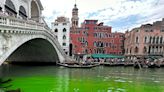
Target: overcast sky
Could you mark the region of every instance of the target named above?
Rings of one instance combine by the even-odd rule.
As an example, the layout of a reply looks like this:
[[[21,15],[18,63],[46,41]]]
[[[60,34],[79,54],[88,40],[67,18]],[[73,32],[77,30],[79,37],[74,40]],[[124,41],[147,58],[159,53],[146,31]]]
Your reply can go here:
[[[79,10],[79,13],[80,23],[84,21],[86,19],[96,19],[100,21],[98,22],[104,22],[105,25],[112,26],[112,31],[115,32],[115,31],[124,32],[128,29],[130,30],[131,29],[135,27],[139,27],[141,24],[150,23],[151,23],[158,20],[162,20],[163,17],[164,19],[164,0],[76,0],[76,3]],[[46,21],[51,28],[51,22],[52,22],[59,16],[64,16],[69,18],[70,20],[71,18],[72,10],[73,6],[74,8],[75,0],[41,0],[42,4],[44,8],[43,12],[43,16],[44,16]]]

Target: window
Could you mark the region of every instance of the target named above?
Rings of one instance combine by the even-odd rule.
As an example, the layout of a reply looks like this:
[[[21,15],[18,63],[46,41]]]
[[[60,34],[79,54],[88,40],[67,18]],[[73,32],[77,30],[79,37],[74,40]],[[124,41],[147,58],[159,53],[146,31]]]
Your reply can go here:
[[[153,32],[152,28],[151,30],[145,30],[145,32]]]
[[[159,31],[164,32],[164,29],[161,29],[163,30],[161,30]]]
[[[163,41],[163,37],[161,37],[160,39],[160,43],[161,45]]]
[[[148,30],[145,30],[145,32],[148,32]]]
[[[97,47],[97,42],[92,43],[94,44],[94,47]]]
[[[136,43],[140,42],[137,40],[139,40],[137,36],[136,39]]]
[[[145,47],[144,46],[143,53],[146,53],[147,52],[147,48]]]
[[[88,42],[86,40],[85,45],[86,46],[88,46]]]
[[[155,37],[153,37],[153,43],[155,43]]]
[[[135,47],[135,53],[138,53],[138,47]]]
[[[128,49],[127,48],[126,53],[128,53]]]
[[[85,21],[85,24],[90,24],[90,22],[89,21]]]
[[[157,45],[159,41],[159,37],[157,37],[156,39],[156,43]]]
[[[85,27],[85,30],[89,30],[89,27]]]
[[[63,46],[66,46],[66,43],[63,43]]]
[[[58,32],[58,29],[55,29],[55,32]]]
[[[143,42],[147,43],[147,37],[145,37],[145,41]]]
[[[123,38],[123,35],[119,35],[120,38]]]
[[[151,43],[152,37],[150,37],[149,43]]]
[[[66,36],[64,34],[63,39],[66,39]]]
[[[63,25],[67,25],[67,23],[63,23]]]
[[[16,17],[17,13],[14,5],[12,1],[10,0],[6,0],[5,5],[5,11],[11,16],[12,16]]]
[[[58,23],[55,23],[54,26],[58,26]]]
[[[20,16],[24,19],[28,18],[27,17],[26,11],[24,7],[22,6],[20,6],[19,9],[19,16]]]
[[[66,28],[65,29],[64,27],[63,32],[66,32]]]

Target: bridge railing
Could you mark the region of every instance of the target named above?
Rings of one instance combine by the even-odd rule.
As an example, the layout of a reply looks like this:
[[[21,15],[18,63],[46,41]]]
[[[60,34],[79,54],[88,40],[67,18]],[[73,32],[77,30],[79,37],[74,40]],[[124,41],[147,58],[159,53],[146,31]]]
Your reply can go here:
[[[5,15],[0,15],[0,25],[6,26],[17,27],[22,28],[33,29],[37,30],[35,29],[40,30],[44,30],[45,29],[43,24],[35,22],[36,21],[30,20],[26,20],[20,19],[13,17]]]

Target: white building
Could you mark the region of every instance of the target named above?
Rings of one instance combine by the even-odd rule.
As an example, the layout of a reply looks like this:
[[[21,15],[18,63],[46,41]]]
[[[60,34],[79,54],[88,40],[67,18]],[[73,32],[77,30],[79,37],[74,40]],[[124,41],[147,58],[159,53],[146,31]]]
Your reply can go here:
[[[63,17],[59,17],[54,21],[56,22],[52,22],[51,25],[52,30],[56,36],[56,37],[58,40],[63,49],[67,55],[69,55],[69,51],[70,39],[70,25],[71,27],[70,23],[69,18]]]
[[[43,8],[42,4],[41,4],[40,0],[0,0],[0,11],[2,15],[2,12],[7,15],[10,16],[22,19],[29,20],[33,20],[37,22],[42,22],[42,18],[41,16]]]

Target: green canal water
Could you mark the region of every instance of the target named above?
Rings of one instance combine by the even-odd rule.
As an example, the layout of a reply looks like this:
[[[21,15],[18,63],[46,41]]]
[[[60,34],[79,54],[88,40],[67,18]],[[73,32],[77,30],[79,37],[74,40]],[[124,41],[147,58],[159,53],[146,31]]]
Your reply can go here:
[[[0,73],[3,77],[12,79],[11,85],[13,85],[8,89],[15,89],[19,88],[24,92],[164,92],[164,68],[152,69],[145,69],[139,70],[135,69],[132,67],[109,67],[101,66],[90,69],[73,69],[55,66],[21,66],[11,65],[9,66],[1,67],[1,71]]]

